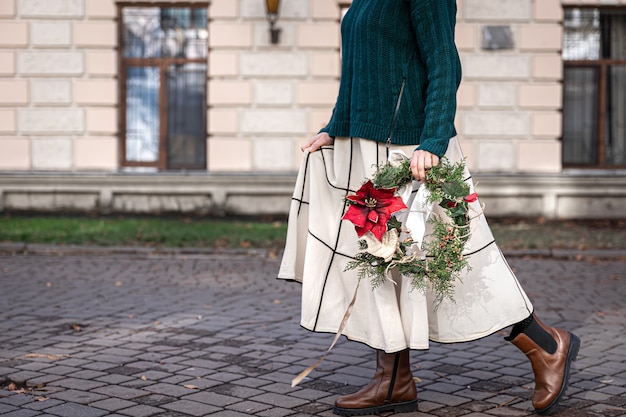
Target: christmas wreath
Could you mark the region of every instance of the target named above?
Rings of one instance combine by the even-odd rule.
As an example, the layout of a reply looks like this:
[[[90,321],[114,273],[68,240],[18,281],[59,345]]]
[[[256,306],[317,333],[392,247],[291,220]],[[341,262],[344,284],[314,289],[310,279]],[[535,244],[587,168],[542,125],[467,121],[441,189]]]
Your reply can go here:
[[[428,221],[432,226],[432,231],[420,248],[411,236],[411,231],[393,214],[408,209],[398,193],[403,187],[411,185],[414,179],[410,169],[410,161],[405,157],[399,161],[386,163],[378,166],[372,178],[366,181],[356,193],[345,198],[349,206],[343,218],[353,223],[359,239],[359,251],[347,265],[346,270],[358,270],[359,279],[369,278],[374,289],[388,280],[392,280],[390,272],[395,267],[401,275],[410,277],[412,288],[424,291],[429,288],[433,290],[438,301],[448,298],[452,299],[454,284],[464,269],[470,269],[463,252],[471,234],[470,227],[469,204],[477,199],[477,193],[470,193],[470,187],[465,180],[465,160],[452,164],[445,158],[436,166],[428,170],[424,186],[429,193],[428,202],[436,204],[443,208],[443,215],[431,215]]]

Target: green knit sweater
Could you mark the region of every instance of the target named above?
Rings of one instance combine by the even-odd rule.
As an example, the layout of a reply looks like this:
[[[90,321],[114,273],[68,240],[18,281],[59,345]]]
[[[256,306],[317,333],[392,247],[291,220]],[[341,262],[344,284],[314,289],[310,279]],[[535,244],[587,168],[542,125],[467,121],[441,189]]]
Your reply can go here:
[[[406,80],[404,90],[392,135],[392,143],[400,145],[415,145],[439,156],[445,153],[450,139],[456,135],[454,120],[456,108],[456,93],[461,77],[461,67],[454,39],[456,0],[354,0],[342,23],[342,69],[338,98],[329,123],[321,131],[335,137],[359,137],[383,142],[387,140],[402,82]]]

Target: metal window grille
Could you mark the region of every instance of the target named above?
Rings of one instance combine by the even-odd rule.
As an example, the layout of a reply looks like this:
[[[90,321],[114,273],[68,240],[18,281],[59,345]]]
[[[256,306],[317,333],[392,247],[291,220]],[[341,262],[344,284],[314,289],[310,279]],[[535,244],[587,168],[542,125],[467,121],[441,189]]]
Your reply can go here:
[[[118,20],[120,24],[120,87],[122,100],[120,113],[121,129],[121,158],[123,167],[150,167],[158,169],[206,169],[206,93],[208,37],[207,24],[207,5],[192,4],[188,5],[154,4],[139,5],[133,4],[118,4]]]
[[[594,167],[607,168],[626,167],[626,129],[625,125],[626,113],[626,9],[622,8],[600,9],[596,8],[570,8],[565,10],[563,48],[562,54],[564,61],[563,143],[563,166],[574,167]]]

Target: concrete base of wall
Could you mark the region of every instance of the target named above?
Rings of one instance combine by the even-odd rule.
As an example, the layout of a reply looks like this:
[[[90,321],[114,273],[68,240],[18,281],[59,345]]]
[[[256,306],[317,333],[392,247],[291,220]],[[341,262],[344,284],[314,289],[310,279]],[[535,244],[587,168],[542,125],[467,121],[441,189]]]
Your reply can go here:
[[[40,212],[75,212],[108,214],[119,213],[153,214],[170,213],[209,215],[285,215],[288,210],[296,175],[205,174],[160,173],[148,174],[106,173],[101,174],[39,173],[1,173],[0,178],[0,211],[9,212],[31,211]],[[566,173],[555,175],[480,175],[474,177],[479,198],[484,205],[487,216],[544,217],[551,219],[596,218],[626,218],[626,176],[609,174]]]

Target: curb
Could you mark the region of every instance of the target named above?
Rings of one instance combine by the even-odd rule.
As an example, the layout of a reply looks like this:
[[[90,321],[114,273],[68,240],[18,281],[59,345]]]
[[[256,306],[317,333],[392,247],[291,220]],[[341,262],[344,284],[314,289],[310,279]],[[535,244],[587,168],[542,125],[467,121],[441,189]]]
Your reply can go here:
[[[154,257],[162,256],[179,257],[233,256],[266,257],[276,257],[276,252],[272,250],[255,248],[244,249],[234,248],[156,247],[121,246],[58,245],[29,243],[0,243],[0,254],[29,255],[53,255],[60,256],[83,255],[105,256],[110,255],[120,255]],[[589,258],[598,259],[617,260],[621,259],[626,260],[626,249],[591,249],[587,250],[569,249],[527,249],[525,250],[506,250],[502,253],[507,257],[521,257],[584,260]]]
[[[167,256],[171,257],[224,256],[234,256],[267,257],[271,251],[267,249],[251,248],[247,249],[229,248],[201,248],[187,247],[183,248],[169,247],[112,246],[68,245],[61,245],[26,243],[0,243],[0,254],[27,255],[54,255],[58,256],[89,255],[99,256],[120,255],[154,257],[158,257]]]
[[[541,258],[564,259],[577,260],[596,259],[619,260],[619,259],[626,260],[626,249],[590,249],[586,250],[578,249],[558,249],[535,249],[513,250],[503,250],[503,254],[507,257],[524,257]]]

